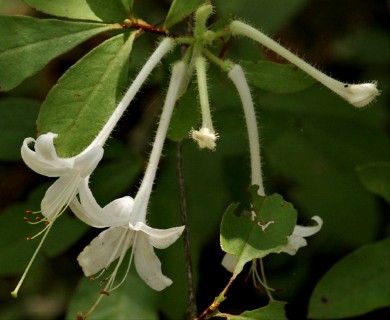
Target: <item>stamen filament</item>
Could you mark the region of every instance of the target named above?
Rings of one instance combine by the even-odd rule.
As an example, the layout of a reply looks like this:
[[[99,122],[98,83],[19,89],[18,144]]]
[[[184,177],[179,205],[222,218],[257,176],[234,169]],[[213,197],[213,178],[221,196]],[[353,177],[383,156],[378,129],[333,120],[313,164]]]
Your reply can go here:
[[[46,204],[42,204],[42,210],[46,211],[41,213],[46,217],[47,221],[49,221],[52,219],[55,219],[65,211],[72,199],[76,196],[81,179],[79,171],[72,174],[71,179],[68,180],[66,185],[61,190],[58,196],[54,198],[54,200],[46,206]]]
[[[27,266],[22,276],[14,290],[14,291],[11,292],[11,294],[13,298],[17,298],[18,292],[27,275],[27,274],[31,267],[33,262],[35,259],[37,255],[51,228],[54,223],[54,221],[51,222],[46,229],[46,231],[43,236]]]

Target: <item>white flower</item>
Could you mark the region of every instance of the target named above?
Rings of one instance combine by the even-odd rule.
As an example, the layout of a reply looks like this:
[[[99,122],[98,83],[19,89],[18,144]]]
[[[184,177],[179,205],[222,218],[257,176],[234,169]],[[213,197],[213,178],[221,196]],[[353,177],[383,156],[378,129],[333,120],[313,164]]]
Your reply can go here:
[[[103,208],[98,205],[88,187],[87,183],[83,183],[80,189],[80,200],[74,200],[71,205],[72,210],[80,219],[89,224],[96,227],[110,227],[98,235],[81,253],[77,259],[84,272],[85,276],[91,276],[99,272],[108,268],[112,262],[119,258],[118,263],[112,274],[108,277],[107,291],[113,290],[113,285],[117,271],[125,256],[129,248],[133,248],[134,261],[136,269],[140,276],[149,286],[155,290],[160,291],[171,285],[172,281],[169,278],[162,274],[160,261],[154,252],[153,248],[164,249],[168,247],[176,241],[182,233],[184,226],[171,228],[164,230],[151,228],[146,223],[145,218],[141,221],[140,216],[146,216],[146,207],[144,212],[135,212],[137,210],[134,199],[128,196],[115,200]]]
[[[174,106],[178,98],[183,78],[186,72],[186,66],[183,62],[179,62],[173,68],[172,75],[152,150],[146,171],[140,187],[134,199],[128,196],[115,200],[103,208],[98,205],[88,186],[88,181],[83,181],[79,190],[79,199],[75,197],[70,206],[77,217],[89,225],[100,228],[110,227],[98,235],[79,255],[78,261],[87,277],[101,271],[105,271],[113,261],[119,258],[117,265],[111,275],[106,278],[108,282],[103,292],[108,293],[118,287],[126,277],[114,288],[115,276],[129,248],[132,247],[130,262],[127,270],[129,270],[133,256],[136,269],[143,280],[153,289],[159,291],[170,285],[172,281],[162,274],[160,261],[154,252],[154,248],[164,249],[174,243],[183,232],[184,226],[176,227],[164,230],[149,227],[146,222],[147,208],[164,142]]]
[[[64,210],[77,193],[80,182],[91,174],[103,156],[103,148],[99,146],[95,146],[88,151],[71,158],[61,158],[57,155],[54,144],[54,140],[58,135],[50,132],[45,134],[40,135],[36,140],[32,138],[26,138],[23,143],[21,150],[21,156],[27,166],[37,173],[50,177],[59,177],[47,191],[41,203],[41,210],[47,221],[55,220]],[[29,144],[35,142],[34,151],[30,149]]]
[[[204,127],[199,130],[191,130],[190,135],[193,140],[198,144],[199,148],[203,149],[206,148],[211,150],[215,150],[216,145],[216,141],[218,138],[218,134],[217,134],[213,131],[212,131],[205,127]]]
[[[320,231],[321,227],[322,227],[323,223],[322,219],[318,216],[313,216],[312,219],[318,224],[314,226],[303,226],[297,225],[295,226],[292,234],[288,238],[288,243],[281,249],[279,253],[282,252],[287,253],[291,255],[295,255],[297,253],[298,249],[307,245],[307,241],[303,238],[311,236]],[[235,268],[237,264],[237,257],[231,254],[226,253],[221,263],[224,268],[229,271],[233,273]]]

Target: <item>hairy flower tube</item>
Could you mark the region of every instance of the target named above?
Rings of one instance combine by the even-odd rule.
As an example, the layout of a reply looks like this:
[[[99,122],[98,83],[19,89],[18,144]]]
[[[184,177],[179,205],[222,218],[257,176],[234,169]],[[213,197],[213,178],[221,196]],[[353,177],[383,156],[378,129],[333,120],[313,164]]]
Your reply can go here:
[[[318,216],[313,216],[312,218],[317,224],[313,226],[303,226],[297,225],[295,226],[292,235],[288,236],[288,240],[287,244],[283,246],[279,253],[283,252],[291,255],[295,255],[299,249],[299,248],[303,247],[307,245],[306,237],[311,236],[320,231],[322,227],[323,223],[322,219]],[[226,254],[222,261],[222,265],[228,271],[233,273],[235,268],[237,264],[237,259],[234,255]]]
[[[146,222],[147,208],[163,146],[173,109],[179,95],[181,86],[186,70],[185,62],[178,62],[173,68],[170,83],[153,146],[148,165],[140,187],[134,199],[128,196],[115,200],[103,208],[98,205],[91,192],[86,181],[80,188],[79,199],[75,198],[70,205],[76,216],[89,225],[100,228],[109,227],[99,235],[79,254],[78,261],[87,277],[103,271],[107,270],[112,262],[118,259],[117,265],[111,275],[105,279],[107,283],[102,293],[108,293],[118,287],[124,279],[118,285],[114,286],[117,272],[125,257],[128,250],[132,247],[127,273],[129,269],[134,255],[135,268],[143,280],[153,289],[159,291],[164,289],[172,283],[170,279],[162,274],[160,261],[154,252],[154,248],[164,249],[174,243],[183,232],[184,226],[176,227],[163,230],[149,227]]]
[[[248,135],[250,152],[251,166],[251,184],[259,186],[258,195],[265,196],[261,165],[260,142],[256,117],[252,96],[251,95],[249,86],[246,80],[245,75],[240,65],[234,65],[228,73],[229,78],[231,79],[236,88],[241,100],[244,112]]]
[[[257,42],[272,50],[293,64],[294,64],[312,77],[340,96],[352,105],[358,108],[366,106],[376,98],[379,94],[377,87],[375,82],[359,84],[351,84],[338,81],[326,75],[311,65],[295,55],[275,41],[270,38],[260,31],[240,21],[235,20],[229,25],[233,35],[242,35],[252,39]]]
[[[54,144],[54,140],[58,135],[54,133],[48,133],[40,135],[36,140],[32,138],[26,138],[23,143],[21,150],[22,158],[28,167],[39,174],[51,177],[59,177],[47,191],[41,203],[41,212],[44,217],[43,221],[50,222],[44,229],[34,237],[44,234],[16,288],[12,293],[12,296],[16,297],[19,289],[26,276],[54,221],[61,215],[78,193],[80,185],[88,183],[89,177],[103,156],[103,147],[107,139],[127,107],[151,72],[161,60],[172,48],[174,44],[172,39],[166,38],[160,42],[160,43],[154,52],[145,64],[110,117],[105,125],[89,146],[79,154],[70,158],[62,158],[57,155]],[[31,150],[29,145],[34,142],[35,151]]]
[[[197,56],[195,59],[195,67],[197,76],[197,80],[199,93],[199,98],[201,107],[202,121],[202,127],[198,130],[192,130],[190,134],[192,139],[197,142],[198,146],[202,149],[206,148],[211,150],[215,150],[216,144],[216,140],[218,139],[218,135],[215,131],[213,127],[211,116],[207,85],[206,66],[206,62],[205,58],[201,56]]]

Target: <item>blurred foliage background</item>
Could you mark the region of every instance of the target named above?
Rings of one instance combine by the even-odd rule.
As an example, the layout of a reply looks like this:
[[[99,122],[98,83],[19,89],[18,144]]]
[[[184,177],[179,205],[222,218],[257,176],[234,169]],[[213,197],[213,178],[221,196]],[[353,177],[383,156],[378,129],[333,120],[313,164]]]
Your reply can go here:
[[[320,234],[308,239],[309,245],[293,257],[285,255],[271,255],[265,260],[270,286],[280,289],[275,298],[288,301],[287,312],[288,319],[305,319],[310,295],[316,283],[335,262],[362,245],[382,239],[389,235],[389,206],[383,199],[368,192],[363,186],[356,172],[358,166],[390,160],[389,124],[390,50],[388,1],[343,0],[272,0],[213,1],[216,11],[213,22],[229,15],[241,18],[266,32],[286,46],[337,79],[349,82],[378,81],[381,94],[376,102],[362,110],[356,110],[329,91],[317,84],[297,93],[279,94],[253,89],[261,131],[264,172],[267,193],[280,193],[298,209],[300,224],[308,224],[312,215],[320,215],[325,222]],[[91,49],[106,39],[107,35],[99,35],[55,59],[40,72],[10,92],[0,94],[0,319],[75,319],[77,311],[86,311],[96,298],[98,289],[85,280],[76,261],[77,255],[99,231],[89,229],[70,215],[63,216],[45,244],[17,300],[12,300],[10,294],[31,256],[38,241],[26,242],[25,238],[37,232],[35,228],[23,223],[24,210],[38,210],[41,198],[49,180],[35,174],[22,163],[19,152],[23,139],[28,136],[35,136],[35,121],[41,104],[50,89],[67,69]],[[187,139],[183,141],[184,172],[189,218],[189,224],[199,311],[204,310],[227,283],[230,275],[219,265],[224,253],[219,248],[219,224],[224,210],[233,201],[246,202],[249,179],[249,157],[244,120],[237,95],[223,73],[210,65],[209,83],[215,126],[220,135],[216,152],[199,151],[193,142]],[[149,148],[167,85],[169,65],[165,63],[158,68],[139,94],[109,141],[103,162],[93,176],[92,187],[99,202],[103,205],[119,196],[135,192]],[[186,291],[183,246],[179,241],[167,250],[158,253],[162,260],[163,270],[175,284],[157,295],[140,282],[134,270],[125,285],[105,301],[106,307],[116,299],[115,306],[119,310],[130,308],[129,300],[135,299],[132,313],[133,319],[137,319],[135,308],[154,310],[149,319],[183,319],[186,307]],[[153,226],[165,228],[180,224],[179,202],[176,172],[176,142],[168,141],[151,202],[149,221]],[[237,313],[266,304],[266,296],[245,279],[245,272],[236,281],[221,309],[227,312]],[[254,60],[261,58],[284,63],[278,56],[245,39],[233,39],[229,46],[226,58]],[[135,0],[136,15],[151,23],[161,22],[172,1]],[[151,51],[156,39],[155,35],[145,35],[136,42],[132,53],[130,74],[134,75]],[[0,0],[0,15],[27,15],[43,18],[48,17],[32,9],[19,0]],[[389,315],[389,310],[383,309],[354,319],[383,319]],[[182,103],[197,108],[192,87]],[[183,23],[172,30],[179,33],[187,27]],[[142,292],[151,299],[147,305],[142,297]],[[177,54],[166,61],[174,61]]]

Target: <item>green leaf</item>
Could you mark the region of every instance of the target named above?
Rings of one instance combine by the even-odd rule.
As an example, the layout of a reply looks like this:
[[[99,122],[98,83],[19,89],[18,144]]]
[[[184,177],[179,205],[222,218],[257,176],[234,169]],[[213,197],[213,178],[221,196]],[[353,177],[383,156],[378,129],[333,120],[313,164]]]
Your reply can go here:
[[[276,320],[274,319],[282,320],[286,320],[285,310],[284,310],[286,303],[279,301],[270,301],[268,305],[264,307],[254,310],[246,311],[239,315],[235,316],[228,316],[227,319],[230,320]]]
[[[128,39],[126,34],[121,34],[106,41],[94,49],[81,59],[64,74],[49,93],[41,108],[37,122],[38,133],[54,132],[60,134],[55,141],[58,154],[64,157],[69,157],[79,153],[92,142],[114,111],[123,93],[128,76],[129,57],[134,39],[134,32]]]
[[[337,319],[357,316],[362,315],[378,308],[386,307],[390,307],[390,284],[389,280],[390,268],[390,256],[389,252],[390,242],[390,237],[385,240],[364,246],[360,248],[335,264],[324,276],[319,282],[313,292],[309,305],[309,317],[317,319]]]
[[[18,85],[24,80],[40,70],[54,58],[63,53],[68,51],[84,41],[99,33],[109,30],[113,27],[105,24],[92,23],[74,22],[18,16],[0,16],[0,91],[10,90]]]
[[[250,84],[264,90],[279,94],[291,93],[300,91],[306,89],[314,84],[316,81],[292,65],[288,64],[282,64],[269,61],[264,61],[254,62],[241,60],[240,64],[246,72],[246,76]]]
[[[235,204],[230,205],[224,214],[221,225],[221,235],[220,239],[222,249],[226,252],[235,255],[238,261],[234,274],[238,274],[242,271],[244,264],[256,258],[261,258],[271,253],[278,253],[287,242],[287,237],[292,234],[296,222],[297,214],[292,205],[284,200],[280,195],[276,194],[264,197],[257,195],[257,186],[251,186],[251,191],[253,211],[257,214],[252,218],[253,212],[247,215],[243,214],[239,217],[234,213],[239,205]]]
[[[173,1],[165,20],[164,27],[168,29],[174,25],[182,21],[182,20],[193,12],[201,6],[205,1],[206,0],[173,0]]]
[[[198,105],[197,94],[195,91],[194,86],[190,86],[190,87],[186,92],[180,99],[175,109],[171,120],[170,125],[168,132],[168,138],[174,141],[179,141],[189,137],[189,134],[192,128],[196,128],[199,122],[200,118],[200,113]]]
[[[24,138],[29,137],[35,137],[35,123],[38,113],[40,103],[35,100],[20,98],[5,98],[0,100],[0,126],[1,130],[0,141],[0,159],[8,161],[13,160],[18,160],[21,158],[20,151]]]
[[[135,269],[131,268],[125,280],[122,285],[108,296],[105,295],[94,311],[88,319],[95,320],[101,319],[130,320],[141,320],[139,319],[155,320],[159,319],[158,312],[156,309],[156,304],[158,293],[147,286],[139,277]],[[72,297],[66,318],[70,320],[74,320],[79,313],[85,314],[88,310],[95,303],[104,287],[99,285],[100,280],[92,281],[87,278],[83,278]],[[119,282],[125,274],[123,269],[126,269],[128,263],[124,263],[125,266],[121,266],[121,270],[116,277]],[[111,269],[106,272],[108,276],[112,270]],[[127,261],[128,256],[124,261]],[[115,261],[112,266],[115,266]]]
[[[390,162],[379,162],[377,163],[371,163],[366,165],[360,166],[356,168],[358,175],[361,181],[367,190],[375,194],[382,196],[386,201],[390,203]]]
[[[88,20],[97,21],[114,22],[121,23],[124,19],[128,18],[129,11],[132,6],[132,0],[112,0],[108,1],[100,0],[75,0],[59,1],[37,0],[24,0],[27,4],[36,9],[47,14],[66,18]]]

